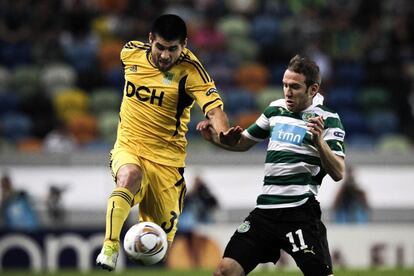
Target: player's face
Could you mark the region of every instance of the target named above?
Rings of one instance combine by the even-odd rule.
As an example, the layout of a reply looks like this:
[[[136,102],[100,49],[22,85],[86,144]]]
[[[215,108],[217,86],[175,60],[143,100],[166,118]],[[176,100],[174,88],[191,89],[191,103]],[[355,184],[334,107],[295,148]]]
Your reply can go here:
[[[151,46],[151,55],[152,61],[159,70],[163,72],[168,71],[173,66],[180,56],[181,53],[186,46],[186,40],[183,44],[178,40],[168,41],[164,39],[158,35],[154,35],[150,34],[149,39]]]
[[[283,84],[284,96],[286,101],[287,109],[293,112],[299,112],[305,109],[311,105],[313,97],[316,93],[318,89],[318,85],[314,84],[308,87],[306,85],[305,80],[305,76],[302,74],[296,73],[290,70],[286,70],[283,77]]]

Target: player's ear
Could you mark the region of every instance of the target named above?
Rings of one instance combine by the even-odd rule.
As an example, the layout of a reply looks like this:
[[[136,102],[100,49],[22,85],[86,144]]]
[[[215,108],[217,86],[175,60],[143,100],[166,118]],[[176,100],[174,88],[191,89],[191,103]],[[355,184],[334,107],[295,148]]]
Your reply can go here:
[[[312,97],[316,95],[316,94],[319,90],[319,86],[320,87],[318,83],[314,83],[309,87],[310,89],[310,96],[312,96]]]
[[[185,38],[185,39],[182,45],[184,48],[187,47],[188,38]]]
[[[153,35],[150,31],[148,38],[150,44],[152,44],[153,40]]]

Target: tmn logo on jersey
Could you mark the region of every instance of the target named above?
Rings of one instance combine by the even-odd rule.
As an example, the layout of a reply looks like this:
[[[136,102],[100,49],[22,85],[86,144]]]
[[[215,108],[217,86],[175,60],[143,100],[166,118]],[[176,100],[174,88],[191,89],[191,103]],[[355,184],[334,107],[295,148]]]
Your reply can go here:
[[[137,89],[136,87],[132,82],[128,81],[125,88],[126,96],[128,97],[132,97],[135,95],[138,100],[141,101],[145,102],[149,100],[150,104],[157,104],[158,106],[162,106],[162,103],[164,95],[164,91],[162,91],[158,93],[156,89],[152,89],[152,92],[149,87],[143,86],[139,86]]]
[[[306,129],[301,127],[296,126],[287,124],[277,124],[273,127],[272,131],[271,140],[283,142],[297,145],[301,145],[302,142],[306,134]]]

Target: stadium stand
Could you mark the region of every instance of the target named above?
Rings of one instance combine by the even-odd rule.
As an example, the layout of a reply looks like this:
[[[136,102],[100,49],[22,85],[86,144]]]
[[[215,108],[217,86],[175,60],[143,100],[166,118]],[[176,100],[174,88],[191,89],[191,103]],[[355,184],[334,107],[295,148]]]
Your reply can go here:
[[[410,10],[404,0],[397,6],[390,0],[373,3],[368,10],[363,0],[345,4],[340,1],[248,1],[243,4],[239,1],[155,1],[147,6],[139,1],[36,1],[22,0],[17,2],[7,1],[0,3],[0,137],[4,145],[15,147],[22,138],[43,140],[47,134],[56,128],[56,121],[61,118],[68,120],[72,111],[99,117],[105,115],[94,140],[103,142],[114,139],[109,127],[115,127],[115,116],[107,115],[117,111],[124,82],[122,65],[119,60],[119,50],[126,41],[134,39],[146,41],[151,18],[163,10],[181,13],[189,25],[189,47],[198,54],[215,81],[225,101],[225,106],[233,122],[242,119],[245,124],[252,114],[259,113],[273,100],[281,97],[281,80],[286,62],[296,53],[308,54],[320,62],[323,78],[322,91],[329,105],[340,113],[347,131],[349,147],[390,148],[379,145],[371,147],[367,144],[378,143],[390,135],[400,136],[412,148],[414,136],[413,113],[414,55],[413,21],[410,17]],[[190,129],[191,138],[197,139],[194,130]],[[28,103],[35,101],[36,105],[29,107]]]

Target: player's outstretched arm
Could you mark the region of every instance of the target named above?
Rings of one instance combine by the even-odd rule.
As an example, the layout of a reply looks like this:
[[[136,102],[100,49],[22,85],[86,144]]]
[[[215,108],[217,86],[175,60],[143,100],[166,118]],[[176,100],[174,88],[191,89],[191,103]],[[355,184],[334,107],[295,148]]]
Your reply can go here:
[[[210,126],[214,129],[217,134],[227,131],[229,127],[228,119],[226,114],[220,107],[216,107],[207,112],[207,116]]]
[[[230,127],[226,132],[222,132],[218,135],[214,128],[211,125],[210,120],[203,120],[197,124],[197,129],[203,137],[206,140],[212,143],[217,146],[230,151],[246,151],[258,142],[252,140],[248,138],[242,134],[243,130],[240,126]]]

